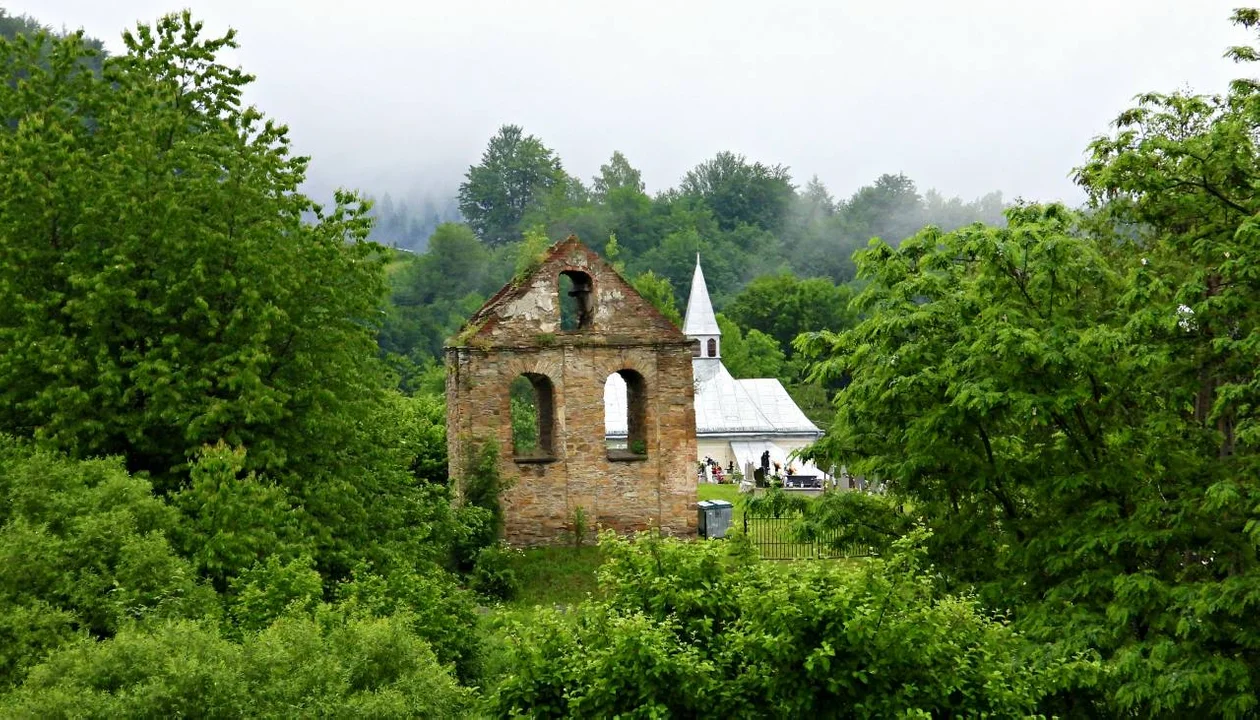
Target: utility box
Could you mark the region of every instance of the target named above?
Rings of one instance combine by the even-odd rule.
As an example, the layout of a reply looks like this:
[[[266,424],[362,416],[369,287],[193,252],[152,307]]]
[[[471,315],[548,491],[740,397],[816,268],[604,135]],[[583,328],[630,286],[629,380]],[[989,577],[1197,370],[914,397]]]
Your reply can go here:
[[[721,500],[711,500],[698,502],[698,527],[700,536],[709,539],[724,538],[733,521],[733,503]]]

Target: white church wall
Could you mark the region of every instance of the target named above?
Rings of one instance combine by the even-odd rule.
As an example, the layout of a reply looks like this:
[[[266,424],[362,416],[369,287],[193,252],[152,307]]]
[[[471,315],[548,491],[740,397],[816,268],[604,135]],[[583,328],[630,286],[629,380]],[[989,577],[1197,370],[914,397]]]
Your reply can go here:
[[[729,440],[725,439],[717,439],[697,438],[697,461],[703,461],[706,457],[711,458],[718,462],[725,468],[727,464],[735,460],[734,456],[730,449]]]

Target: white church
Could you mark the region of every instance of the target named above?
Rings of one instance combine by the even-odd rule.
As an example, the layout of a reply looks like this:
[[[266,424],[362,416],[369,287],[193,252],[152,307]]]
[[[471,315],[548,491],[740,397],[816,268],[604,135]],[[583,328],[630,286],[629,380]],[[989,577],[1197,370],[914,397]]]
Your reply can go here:
[[[822,431],[805,416],[777,378],[735,379],[721,361],[721,332],[717,323],[698,257],[685,314],[683,331],[695,344],[693,363],[698,463],[709,457],[727,468],[732,463],[744,473],[749,465],[760,467],[765,453],[785,471],[789,468],[801,475],[822,476],[819,470],[810,463],[789,456],[792,451],[805,447],[821,437]],[[605,434],[609,444],[624,442],[627,435],[624,380],[614,373],[605,385]]]

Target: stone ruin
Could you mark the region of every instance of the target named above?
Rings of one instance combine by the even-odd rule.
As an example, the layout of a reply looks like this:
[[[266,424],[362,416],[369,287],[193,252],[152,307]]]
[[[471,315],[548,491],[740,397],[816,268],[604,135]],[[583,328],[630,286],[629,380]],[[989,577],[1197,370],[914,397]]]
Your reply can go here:
[[[474,314],[446,349],[447,429],[450,475],[461,488],[469,451],[478,443],[492,441],[498,445],[500,476],[511,483],[503,498],[506,541],[519,546],[551,544],[570,536],[578,508],[592,530],[599,526],[625,532],[657,527],[667,534],[686,536],[696,534],[696,449],[691,342],[603,259],[572,236],[548,249],[537,268],[503,287]],[[625,379],[627,438],[611,449],[605,439],[605,383],[613,372]],[[514,381],[534,394],[537,418],[532,447],[514,447],[510,396]]]

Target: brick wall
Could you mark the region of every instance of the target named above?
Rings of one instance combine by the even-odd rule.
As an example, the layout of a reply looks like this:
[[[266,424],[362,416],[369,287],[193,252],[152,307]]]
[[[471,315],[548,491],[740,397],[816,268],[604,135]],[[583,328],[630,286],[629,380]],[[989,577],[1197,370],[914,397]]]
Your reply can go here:
[[[504,288],[479,311],[447,350],[448,445],[452,478],[460,478],[466,443],[494,439],[500,448],[500,473],[513,484],[504,497],[507,541],[519,546],[553,543],[570,531],[575,508],[582,507],[592,529],[597,525],[625,532],[657,526],[674,535],[693,535],[696,531],[696,450],[691,348],[683,334],[645,301],[601,259],[572,238],[552,248],[542,265],[524,281]],[[552,386],[552,452],[547,459],[513,457],[509,388],[514,379],[525,372],[547,377]],[[643,378],[643,399],[638,404],[646,453],[609,453],[604,442],[604,385],[610,373],[630,370]],[[558,278],[561,272],[585,272],[592,280],[592,311],[589,327],[566,332],[559,329]]]

